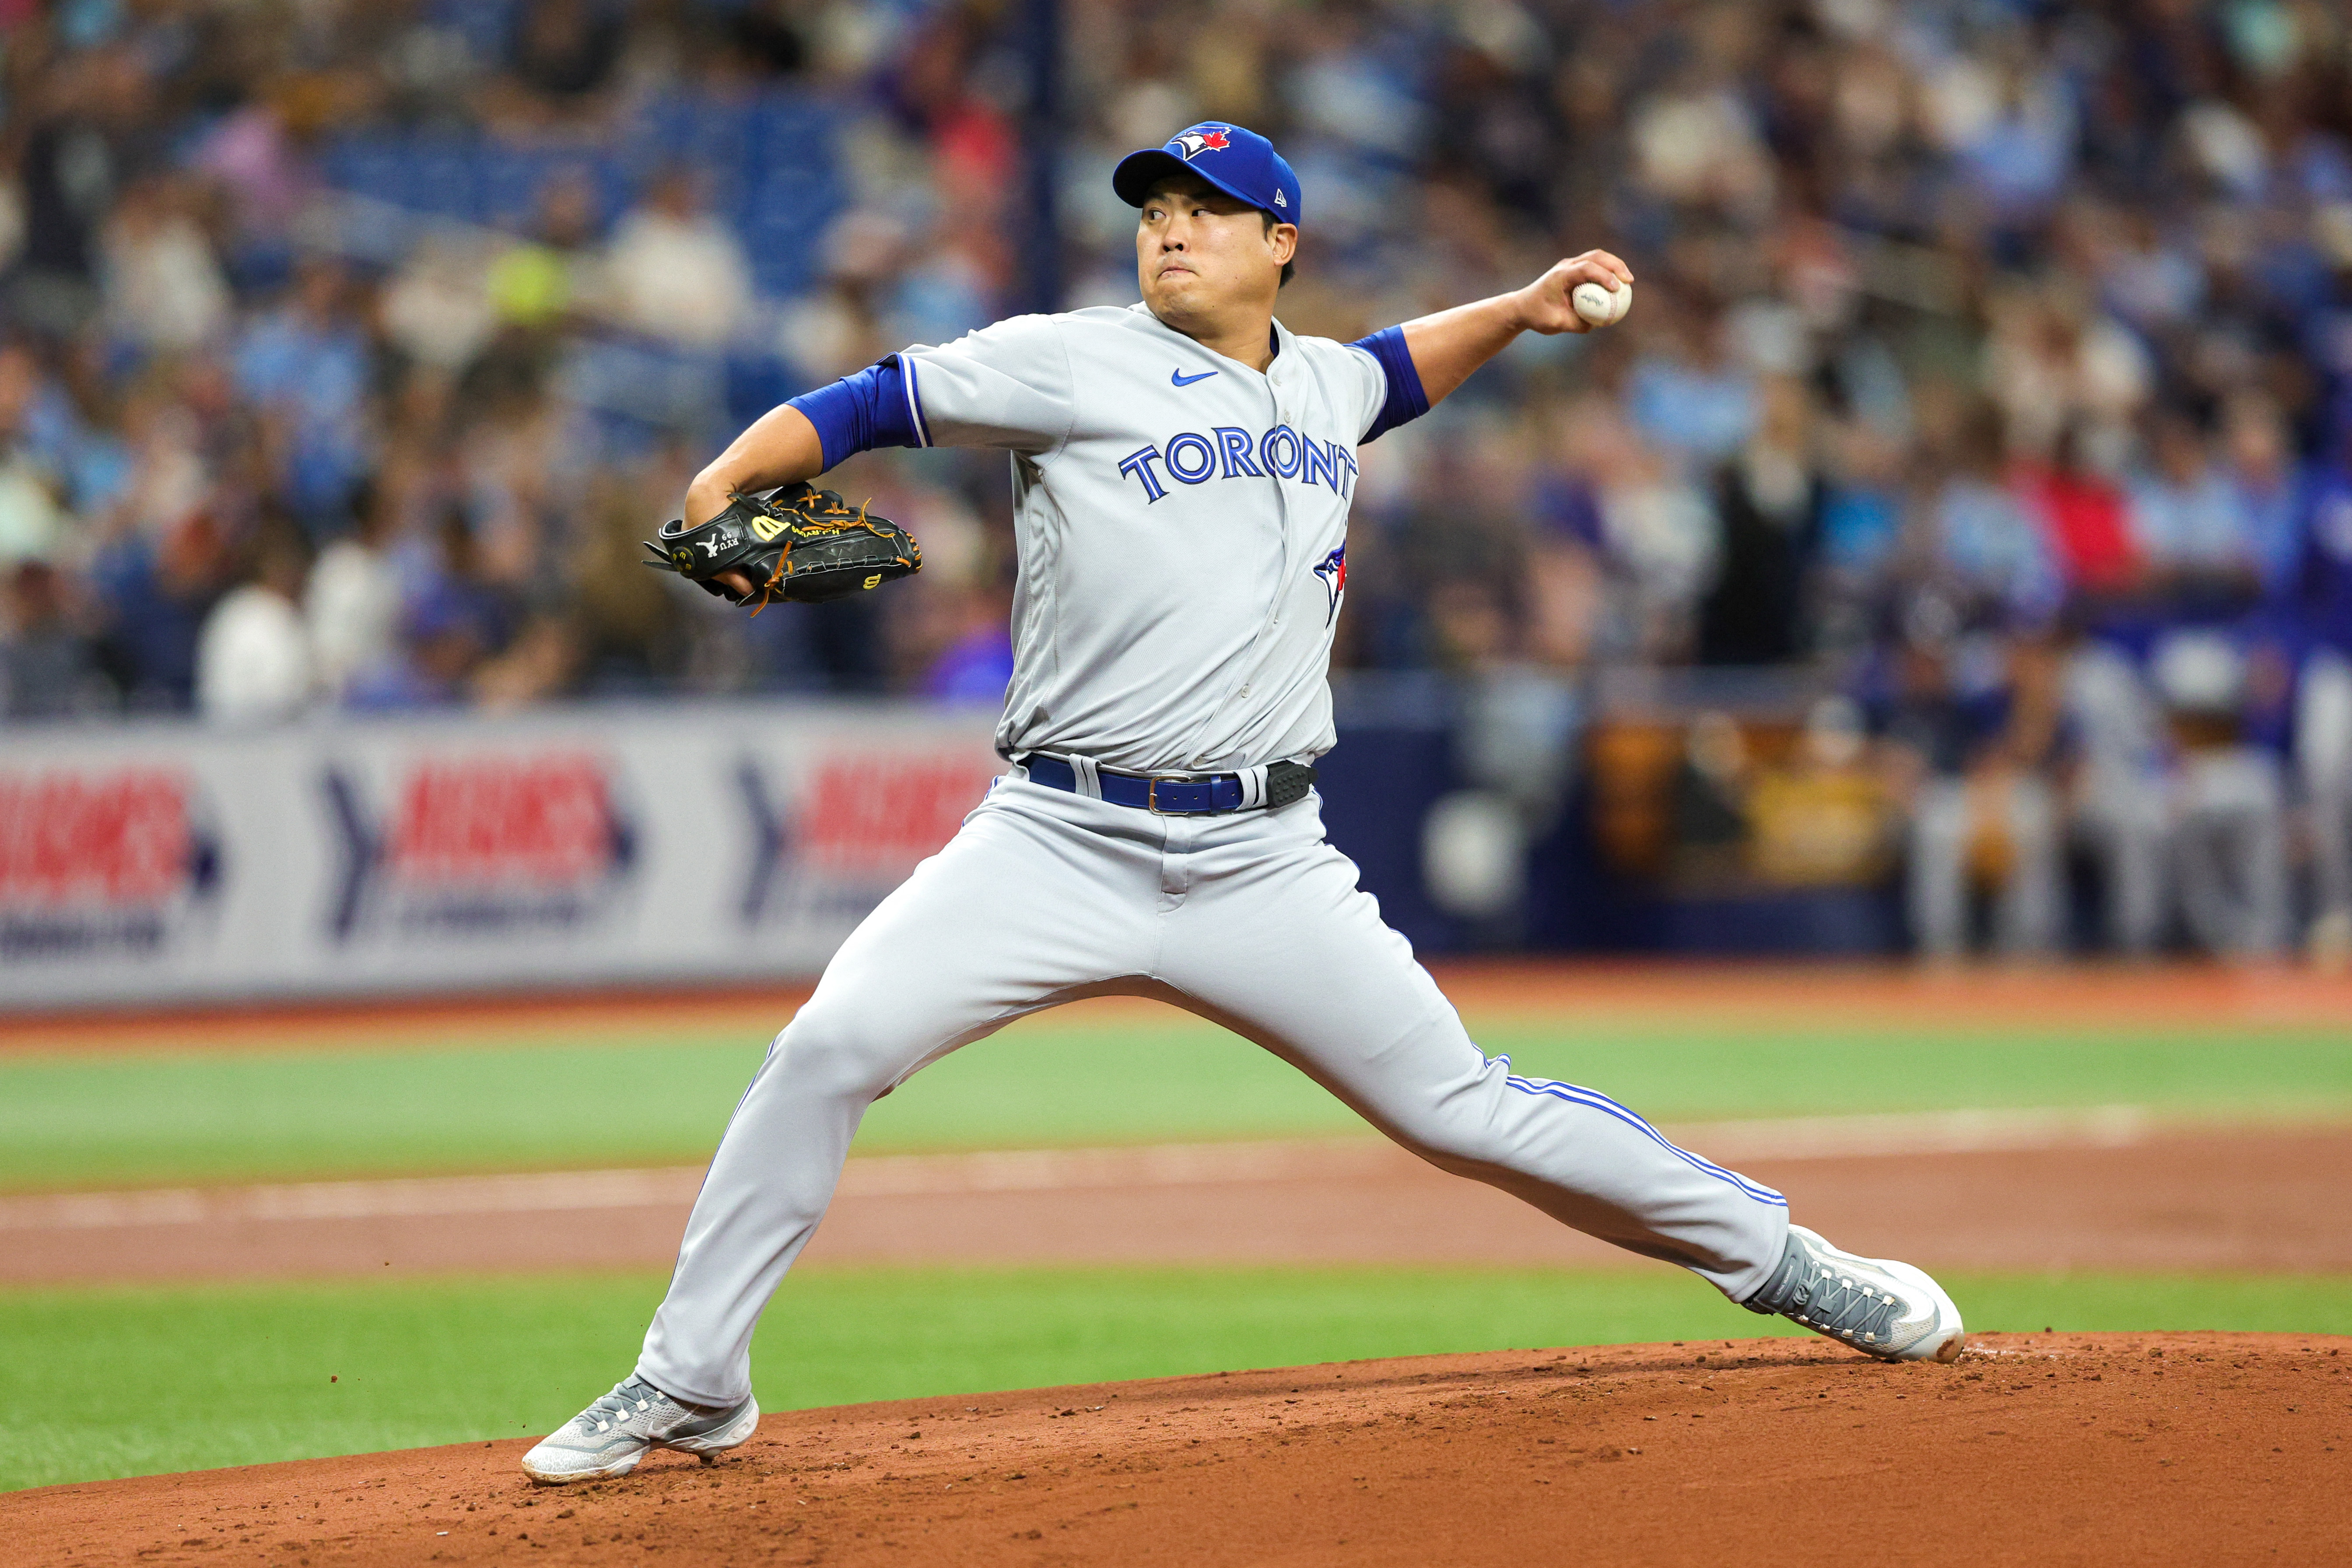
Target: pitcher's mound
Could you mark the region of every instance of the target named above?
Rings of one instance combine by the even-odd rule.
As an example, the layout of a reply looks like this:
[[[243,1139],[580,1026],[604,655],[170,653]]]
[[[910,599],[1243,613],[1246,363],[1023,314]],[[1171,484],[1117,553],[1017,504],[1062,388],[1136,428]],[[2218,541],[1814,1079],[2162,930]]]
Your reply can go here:
[[[47,1489],[0,1500],[12,1560],[408,1565],[424,1563],[934,1563],[1403,1564],[1702,1563],[2273,1563],[2352,1561],[2352,1340],[2305,1334],[1979,1336],[1956,1366],[1877,1364],[1816,1340],[1717,1342],[1405,1359],[772,1415],[751,1443],[715,1468],[662,1454],[625,1480],[562,1490],[530,1487],[515,1467],[525,1444],[510,1441]]]

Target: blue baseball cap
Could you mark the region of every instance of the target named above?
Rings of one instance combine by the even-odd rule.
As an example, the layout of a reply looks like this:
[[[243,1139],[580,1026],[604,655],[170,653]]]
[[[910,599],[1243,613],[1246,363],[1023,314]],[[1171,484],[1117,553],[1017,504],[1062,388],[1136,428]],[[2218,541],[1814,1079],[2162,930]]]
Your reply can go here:
[[[1234,198],[1270,214],[1278,221],[1297,225],[1300,220],[1300,187],[1295,173],[1265,136],[1238,126],[1219,122],[1201,122],[1178,132],[1160,148],[1133,152],[1119,163],[1113,174],[1114,192],[1129,205],[1140,207],[1155,184],[1171,171],[1189,172]]]

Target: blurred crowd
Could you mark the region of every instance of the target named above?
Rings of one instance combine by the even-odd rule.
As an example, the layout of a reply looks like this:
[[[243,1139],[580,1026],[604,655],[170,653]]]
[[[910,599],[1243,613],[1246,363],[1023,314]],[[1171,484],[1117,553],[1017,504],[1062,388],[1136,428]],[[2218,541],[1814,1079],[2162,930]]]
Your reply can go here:
[[[1806,0],[1798,4],[1059,0],[1059,102],[1033,103],[1021,5],[898,0],[0,0],[0,710],[17,718],[192,708],[225,721],[644,692],[887,691],[992,703],[1005,679],[1010,515],[1000,458],[870,453],[830,480],[924,540],[927,571],[872,601],[734,615],[635,560],[731,421],[910,342],[939,342],[1035,299],[1027,159],[1053,142],[1065,305],[1133,301],[1132,217],[1108,185],[1116,157],[1208,116],[1266,131],[1299,169],[1308,212],[1286,322],[1343,338],[1526,281],[1559,255],[1605,246],[1640,279],[1630,320],[1591,336],[1521,342],[1430,417],[1365,449],[1339,665],[1565,689],[1623,668],[1792,669],[1829,692],[1803,730],[1817,772],[1864,772],[1895,805],[1914,936],[1931,952],[2062,946],[2070,876],[2092,862],[2105,946],[2352,952],[2352,16],[2336,0]],[[430,145],[527,171],[429,223],[400,221],[443,178],[402,150]],[[1685,772],[1713,778],[1725,737],[1699,725]]]

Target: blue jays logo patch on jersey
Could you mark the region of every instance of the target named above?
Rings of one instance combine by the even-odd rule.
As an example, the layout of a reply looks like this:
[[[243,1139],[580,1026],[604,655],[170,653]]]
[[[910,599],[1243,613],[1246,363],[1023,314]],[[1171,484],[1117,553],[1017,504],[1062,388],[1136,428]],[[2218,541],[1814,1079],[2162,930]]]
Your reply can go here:
[[[1214,150],[1226,150],[1230,145],[1230,139],[1223,129],[1210,128],[1204,131],[1198,130],[1183,132],[1166,144],[1168,149],[1176,151],[1188,162],[1202,152]]]
[[[1327,626],[1336,618],[1337,609],[1345,592],[1346,575],[1345,546],[1332,549],[1314,570],[1314,574],[1324,582],[1328,596]]]

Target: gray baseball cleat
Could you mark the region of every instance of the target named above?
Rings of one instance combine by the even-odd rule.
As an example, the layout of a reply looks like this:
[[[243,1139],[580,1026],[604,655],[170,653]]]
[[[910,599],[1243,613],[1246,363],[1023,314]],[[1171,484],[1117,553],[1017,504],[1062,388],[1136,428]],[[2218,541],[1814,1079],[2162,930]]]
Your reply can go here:
[[[720,1452],[744,1443],[755,1428],[761,1413],[751,1395],[736,1405],[719,1408],[686,1405],[634,1375],[535,1447],[522,1458],[522,1468],[535,1482],[559,1484],[625,1476],[655,1447],[698,1455],[709,1464]]]
[[[1863,1352],[1885,1360],[1954,1362],[1965,1345],[1965,1332],[1958,1309],[1926,1272],[1900,1261],[1865,1258],[1839,1250],[1808,1229],[1791,1225],[1781,1262],[1762,1288],[1740,1303],[1753,1312],[1781,1315]]]

